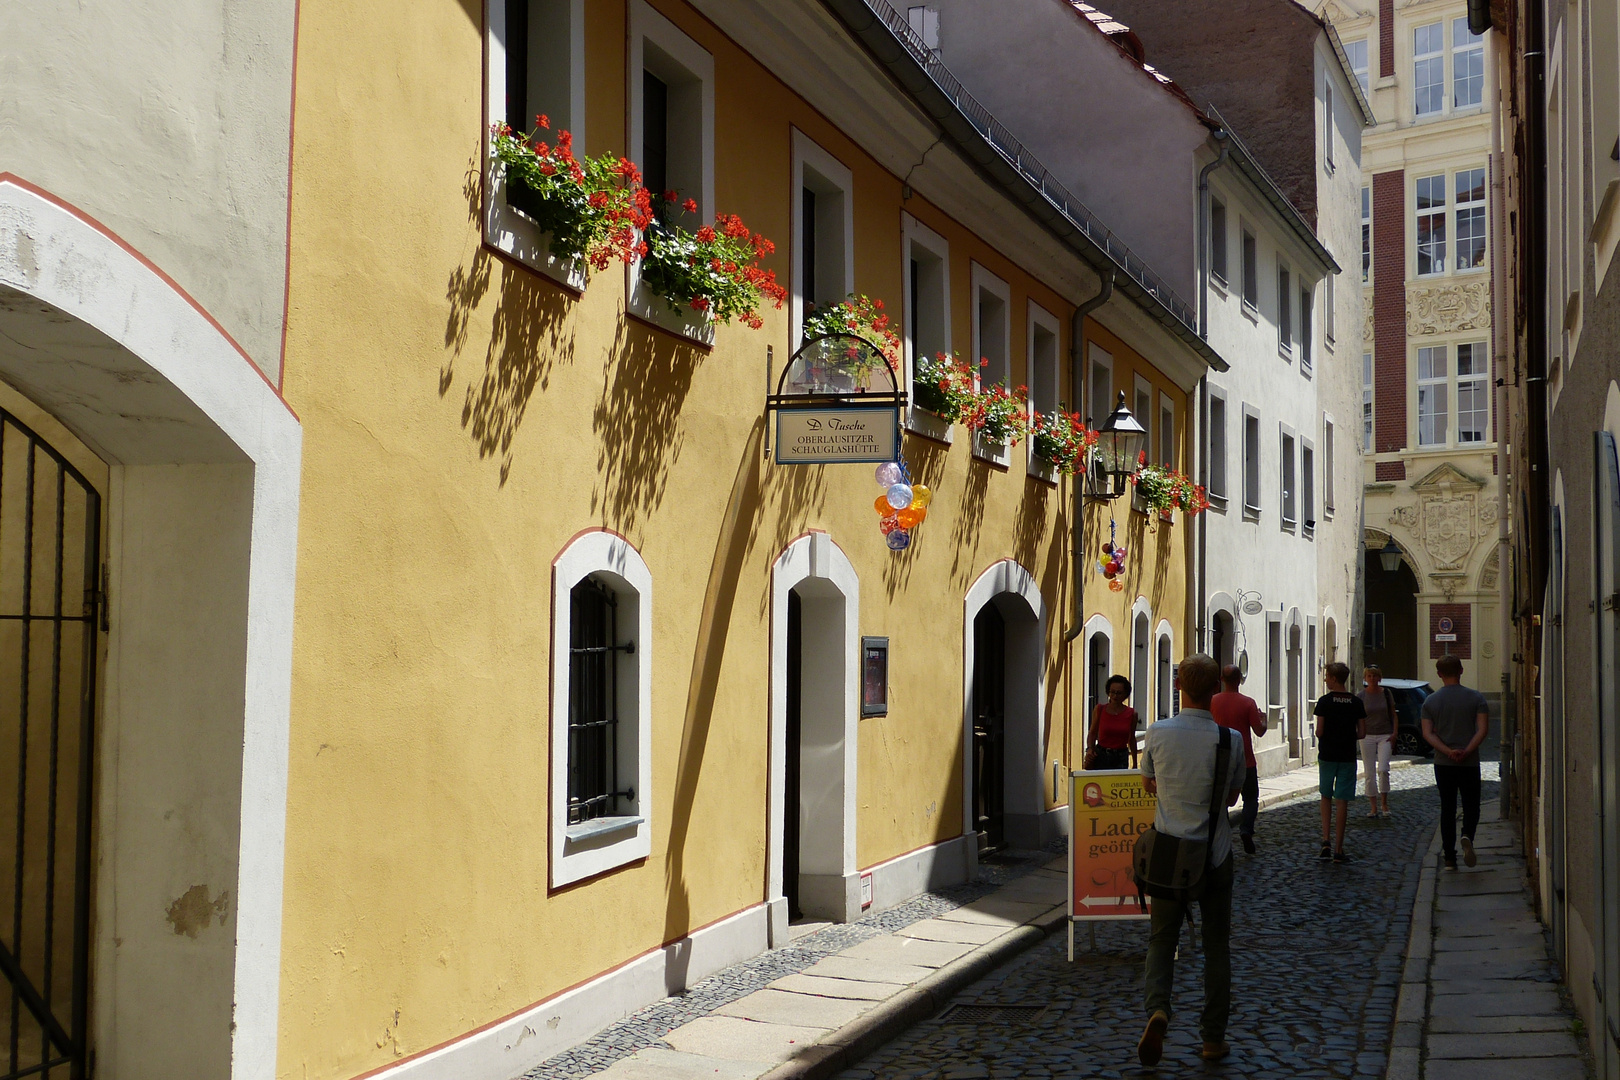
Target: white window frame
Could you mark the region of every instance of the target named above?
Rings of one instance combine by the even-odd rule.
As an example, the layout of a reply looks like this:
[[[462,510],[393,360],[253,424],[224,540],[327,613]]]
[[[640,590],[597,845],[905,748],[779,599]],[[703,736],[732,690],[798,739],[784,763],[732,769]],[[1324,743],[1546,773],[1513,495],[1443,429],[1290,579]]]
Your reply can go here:
[[[1412,28],[1412,100],[1414,117],[1440,116],[1446,112],[1450,96],[1446,58],[1447,48],[1447,21],[1443,20],[1417,25]],[[1420,91],[1438,85],[1440,98],[1434,108],[1422,109],[1419,97]],[[1419,52],[1419,34],[1430,29],[1438,31],[1438,47],[1427,51]],[[1437,64],[1439,72],[1438,84],[1432,82],[1420,83],[1419,66]]]
[[[1317,513],[1315,502],[1315,447],[1311,440],[1303,438],[1299,439],[1299,463],[1298,480],[1299,502],[1299,519],[1302,530],[1302,535],[1308,538],[1312,536],[1316,527]]]
[[[907,213],[902,212],[902,263],[904,303],[902,335],[907,367],[908,402],[914,402],[914,383],[919,346],[913,338],[913,311],[920,301],[912,292],[911,264],[917,252],[925,253],[931,261],[937,262],[940,274],[939,288],[940,322],[938,329],[941,345],[939,352],[951,355],[951,323],[950,249],[947,239]],[[948,444],[952,441],[952,425],[909,403],[907,421],[910,430]]]
[[[1158,395],[1158,447],[1157,456],[1160,462],[1172,468],[1179,468],[1179,461],[1176,451],[1176,411],[1174,398],[1161,391]]]
[[[1483,108],[1485,99],[1484,76],[1484,40],[1482,35],[1476,36],[1471,33],[1466,16],[1450,19],[1450,32],[1448,44],[1450,71],[1449,92],[1446,98],[1453,112],[1459,113],[1477,111]],[[1477,58],[1479,67],[1478,76],[1479,96],[1477,100],[1463,104],[1457,99],[1462,77],[1459,73],[1459,61],[1466,58]],[[1459,46],[1456,39],[1459,29],[1469,35],[1469,39]]]
[[[1268,717],[1271,709],[1286,708],[1286,687],[1284,659],[1286,652],[1283,630],[1282,615],[1280,611],[1268,611],[1266,618],[1266,678]]]
[[[1257,236],[1249,227],[1240,225],[1240,269],[1241,283],[1240,292],[1243,311],[1252,319],[1258,319],[1260,262]]]
[[[1297,331],[1299,370],[1303,377],[1308,378],[1312,375],[1314,335],[1314,291],[1301,275],[1299,282],[1299,306]]]
[[[1229,280],[1229,263],[1228,208],[1221,199],[1211,197],[1210,234],[1210,267],[1212,280],[1224,289]]]
[[[1362,260],[1361,281],[1365,285],[1371,281],[1372,261],[1372,234],[1371,189],[1370,184],[1361,187],[1361,256]]]
[[[1106,681],[1114,672],[1115,659],[1113,626],[1106,616],[1097,613],[1087,620],[1083,637],[1085,647],[1083,655],[1084,673],[1082,682],[1087,704],[1086,712],[1088,719],[1094,713],[1095,705],[1104,703],[1108,700],[1105,693]],[[1099,637],[1103,639],[1108,655],[1104,665],[1104,673],[1094,672],[1092,656],[1095,646],[1095,640]]]
[[[1363,453],[1373,453],[1375,434],[1375,410],[1374,387],[1375,383],[1374,356],[1373,351],[1364,351],[1362,355],[1362,402],[1361,417],[1362,449]]]
[[[1278,328],[1278,351],[1280,356],[1291,361],[1293,357],[1294,323],[1292,316],[1293,294],[1293,276],[1288,267],[1279,257],[1276,268]]]
[[[1147,454],[1148,463],[1152,464],[1156,463],[1156,450],[1155,435],[1157,431],[1157,420],[1154,415],[1155,389],[1150,381],[1139,373],[1135,373],[1133,380],[1133,398],[1130,404],[1133,413],[1145,431],[1143,447]]]
[[[550,254],[546,234],[530,218],[508,205],[505,181],[492,156],[494,135],[486,129],[484,147],[485,197],[483,211],[484,243],[509,257],[578,293],[584,290],[587,268],[578,260],[561,260]],[[486,0],[486,37],[485,110],[490,123],[502,122],[506,114],[507,92],[506,0]],[[584,0],[570,0],[570,29],[569,130],[573,136],[577,154],[585,153],[585,91]]]
[[[1243,506],[1245,517],[1257,520],[1262,513],[1263,461],[1263,428],[1259,411],[1245,402],[1242,406],[1242,460],[1244,472],[1243,481]]]
[[[1087,426],[1096,430],[1113,410],[1117,394],[1114,383],[1114,364],[1112,354],[1093,341],[1088,343],[1087,357],[1088,361],[1087,379],[1088,409],[1095,414],[1100,401],[1106,405],[1106,410],[1099,415],[1091,415],[1086,418]],[[1099,372],[1105,376],[1106,387],[1098,387]]]
[[[1414,241],[1417,257],[1413,263],[1414,277],[1436,277],[1445,274],[1448,266],[1448,251],[1451,175],[1443,171],[1437,174],[1415,177],[1413,187]],[[1439,181],[1440,203],[1426,208],[1419,206],[1418,186],[1430,181],[1430,191],[1434,181]],[[1430,221],[1430,239],[1427,244],[1431,268],[1425,272],[1420,266],[1425,244],[1419,239],[1425,218]],[[1434,226],[1437,222],[1439,229],[1439,240],[1434,240]]]
[[[1279,462],[1280,526],[1287,531],[1292,531],[1298,520],[1298,483],[1297,440],[1294,430],[1286,424],[1279,425]]]
[[[1323,414],[1323,501],[1322,514],[1323,520],[1332,520],[1335,508],[1335,425],[1331,415]]]
[[[1489,265],[1488,193],[1489,189],[1488,168],[1482,167],[1458,169],[1450,177],[1451,211],[1453,219],[1451,269],[1458,273],[1485,272]],[[1480,263],[1476,266],[1463,266],[1463,220],[1465,212],[1480,225],[1479,238],[1483,241]],[[1481,197],[1464,201],[1458,182],[1463,178],[1474,173],[1482,174],[1478,189]]]
[[[1352,73],[1360,84],[1364,95],[1370,97],[1369,39],[1361,38],[1343,42],[1348,60],[1349,60]]]
[[[1330,273],[1323,278],[1324,315],[1323,326],[1324,349],[1332,352],[1336,339],[1336,274]]]
[[[1026,330],[1026,364],[1028,396],[1026,406],[1032,414],[1041,406],[1036,397],[1038,384],[1045,378],[1051,381],[1050,407],[1052,411],[1062,411],[1062,344],[1060,319],[1030,299],[1027,303]],[[1033,439],[1026,439],[1027,473],[1055,484],[1058,479],[1057,470],[1036,457]],[[1053,342],[1053,352],[1049,361],[1043,362],[1036,354],[1037,330],[1050,334]],[[1049,370],[1043,376],[1042,369],[1049,366]]]
[[[1414,411],[1417,422],[1417,444],[1421,449],[1450,446],[1451,431],[1449,401],[1454,383],[1454,366],[1449,359],[1450,343],[1418,347],[1414,360],[1416,407]],[[1440,438],[1425,438],[1424,420],[1437,414],[1443,427]],[[1444,367],[1443,373],[1437,376],[1432,374],[1435,354],[1438,354]],[[1429,408],[1426,415],[1424,408],[1425,390],[1431,393]],[[1422,371],[1426,352],[1431,374],[1425,376]],[[1441,396],[1438,411],[1432,393],[1437,390]]]
[[[817,218],[821,218],[821,199],[836,197],[840,219],[831,230],[817,229],[816,272],[818,279],[828,269],[836,271],[838,288],[834,291],[823,288],[817,290],[828,304],[841,301],[854,291],[853,178],[851,169],[795,126],[791,131],[792,141],[791,254],[791,339],[796,349],[801,340],[806,304],[802,247],[804,243],[804,201],[801,193],[807,188],[817,195]],[[840,250],[824,254],[824,244],[828,234],[837,235]]]
[[[1323,152],[1326,171],[1331,175],[1335,171],[1334,146],[1334,98],[1331,74],[1325,76],[1323,90]]]
[[[999,382],[1010,390],[1014,389],[1011,347],[1011,293],[1010,284],[976,261],[970,264],[971,311],[974,370],[980,386],[992,386]],[[985,294],[1001,302],[1002,308],[1002,324],[999,345],[1005,368],[998,372],[992,358],[990,367],[981,368],[977,366],[981,359],[990,359],[985,352],[985,333],[981,323],[981,297]],[[975,456],[1005,467],[1011,463],[1010,445],[990,443],[976,432],[973,439],[973,452]]]
[[[1454,384],[1453,394],[1455,422],[1452,427],[1456,446],[1471,448],[1478,448],[1492,442],[1492,408],[1494,396],[1491,391],[1491,362],[1488,342],[1480,340],[1454,342],[1450,373]],[[1462,441],[1463,427],[1462,393],[1466,383],[1481,393],[1484,404],[1484,422],[1481,429],[1481,439],[1474,441]],[[1463,347],[1469,348],[1471,366],[1478,365],[1475,370],[1465,377],[1461,371],[1460,355]],[[1481,410],[1470,410],[1471,415]]]
[[[699,122],[701,129],[699,144],[701,180],[699,193],[682,192],[683,197],[693,197],[698,204],[697,220],[708,223],[714,219],[714,56],[643,0],[630,0],[629,60],[625,77],[629,105],[629,145],[638,157],[644,144],[643,72],[647,64],[647,44],[663,57],[655,57],[655,65],[671,64],[700,84]],[[635,260],[627,269],[628,312],[659,327],[703,344],[713,344],[713,323],[692,311],[680,311],[640,284],[640,260]]]
[[[1206,441],[1209,464],[1209,481],[1207,494],[1214,507],[1223,509],[1228,497],[1228,418],[1229,404],[1225,391],[1211,384],[1209,388],[1209,417]],[[1219,416],[1217,420],[1217,405]]]
[[[1155,629],[1153,662],[1155,674],[1155,708],[1154,715],[1156,719],[1166,719],[1174,714],[1175,697],[1174,678],[1174,631],[1168,620],[1161,619]]]
[[[650,856],[652,825],[652,744],[653,598],[651,573],[638,551],[625,539],[607,531],[591,530],[572,540],[552,563],[550,767],[550,887],[561,887]],[[618,687],[620,715],[620,752],[623,757],[627,735],[635,740],[628,751],[634,757],[635,805],[631,814],[569,826],[568,821],[568,726],[570,699],[571,590],[592,574],[614,589],[620,606],[620,633],[632,632],[636,651],[622,658]],[[627,675],[622,668],[633,662],[634,670]]]

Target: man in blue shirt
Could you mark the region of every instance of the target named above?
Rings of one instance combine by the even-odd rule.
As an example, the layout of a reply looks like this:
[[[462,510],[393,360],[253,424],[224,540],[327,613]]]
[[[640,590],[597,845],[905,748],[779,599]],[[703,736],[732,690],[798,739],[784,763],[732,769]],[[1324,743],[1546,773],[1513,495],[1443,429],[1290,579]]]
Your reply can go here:
[[[1459,684],[1463,668],[1460,659],[1448,653],[1437,660],[1436,669],[1443,686],[1423,701],[1421,713],[1422,736],[1435,748],[1434,773],[1441,803],[1442,860],[1445,868],[1456,871],[1456,804],[1460,797],[1463,808],[1461,844],[1465,864],[1471,868],[1477,863],[1473,843],[1480,814],[1481,779],[1479,749],[1488,734],[1488,705],[1482,693]]]
[[[1231,1052],[1224,1036],[1230,1010],[1230,965],[1229,944],[1233,878],[1231,830],[1225,812],[1215,814],[1213,836],[1210,832],[1210,808],[1217,780],[1222,783],[1226,807],[1235,803],[1242,792],[1246,766],[1236,738],[1231,740],[1225,777],[1215,776],[1221,729],[1210,711],[1211,700],[1219,688],[1220,668],[1208,655],[1196,654],[1183,659],[1178,669],[1183,711],[1146,729],[1140,766],[1146,790],[1158,798],[1154,826],[1159,833],[1209,844],[1209,861],[1202,898],[1198,902],[1203,921],[1205,1004],[1200,1023],[1203,1044],[1200,1057],[1216,1061]],[[1151,905],[1150,938],[1146,962],[1146,1008],[1150,1016],[1138,1047],[1140,1063],[1151,1066],[1159,1061],[1170,1016],[1175,953],[1188,905],[1156,896]]]

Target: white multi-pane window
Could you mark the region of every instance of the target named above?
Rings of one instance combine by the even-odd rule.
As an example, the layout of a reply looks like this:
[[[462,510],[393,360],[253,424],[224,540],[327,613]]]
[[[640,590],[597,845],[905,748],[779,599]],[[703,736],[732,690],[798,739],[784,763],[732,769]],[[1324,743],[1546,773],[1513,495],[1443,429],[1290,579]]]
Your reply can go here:
[[[1413,80],[1414,108],[1416,115],[1421,116],[1441,113],[1444,107],[1445,91],[1445,54],[1444,23],[1438,22],[1414,28],[1414,76]]]
[[[1242,233],[1241,269],[1242,273],[1242,299],[1245,305],[1252,310],[1258,307],[1259,300],[1257,243],[1255,237],[1246,230]]]
[[[1416,185],[1417,272],[1420,276],[1443,273],[1446,267],[1447,215],[1446,176],[1442,174],[1417,178]]]
[[[1373,353],[1364,351],[1362,358],[1362,451],[1373,452],[1373,421],[1374,415],[1373,392]]]
[[[1330,273],[1324,280],[1324,337],[1326,342],[1330,347],[1336,339],[1336,275]]]
[[[1368,43],[1367,38],[1344,42],[1346,55],[1350,62],[1351,69],[1361,87],[1363,94],[1367,94],[1370,89],[1368,60],[1369,56]]]
[[[1466,16],[1452,20],[1453,109],[1461,109],[1479,106],[1482,102],[1484,73],[1483,37],[1471,32]]]
[[[1420,446],[1443,446],[1448,440],[1448,405],[1450,382],[1448,363],[1448,350],[1446,346],[1420,347],[1418,353],[1418,439]]]
[[[1300,476],[1301,508],[1303,525],[1307,530],[1314,529],[1316,516],[1315,499],[1315,458],[1314,449],[1310,443],[1302,440],[1301,445]]]
[[[1311,290],[1302,286],[1299,293],[1299,353],[1301,375],[1311,375],[1313,335],[1313,300]]]
[[[1454,268],[1461,270],[1484,267],[1486,254],[1486,229],[1487,215],[1485,169],[1480,168],[1460,171],[1455,174],[1456,255]]]
[[[1296,519],[1296,481],[1295,438],[1285,430],[1281,436],[1280,459],[1280,500],[1282,521],[1285,527],[1292,525]]]
[[[1335,489],[1334,472],[1335,462],[1334,425],[1332,421],[1325,419],[1323,441],[1324,459],[1323,482],[1323,509],[1327,516],[1331,518],[1335,505]]]
[[[1462,443],[1481,443],[1489,440],[1490,416],[1489,360],[1486,343],[1459,343],[1456,357],[1457,442]]]
[[[1334,170],[1334,117],[1333,88],[1330,80],[1324,84],[1323,131],[1323,147],[1324,161],[1330,173]]]
[[[1361,189],[1361,279],[1364,284],[1370,281],[1372,224],[1371,209],[1371,188],[1364,185]]]
[[[1212,200],[1211,205],[1210,230],[1210,263],[1211,271],[1217,280],[1224,284],[1228,281],[1227,243],[1227,213],[1225,205],[1218,200]]]
[[[1224,499],[1228,493],[1227,480],[1227,422],[1225,398],[1212,392],[1209,399],[1208,445],[1209,477],[1208,493],[1213,497]]]
[[[1245,406],[1244,413],[1243,442],[1242,447],[1244,471],[1244,502],[1246,510],[1257,515],[1261,508],[1261,432],[1259,415]]]
[[[1175,445],[1175,410],[1171,398],[1160,392],[1159,399],[1159,460],[1167,466],[1173,467],[1177,464]]]

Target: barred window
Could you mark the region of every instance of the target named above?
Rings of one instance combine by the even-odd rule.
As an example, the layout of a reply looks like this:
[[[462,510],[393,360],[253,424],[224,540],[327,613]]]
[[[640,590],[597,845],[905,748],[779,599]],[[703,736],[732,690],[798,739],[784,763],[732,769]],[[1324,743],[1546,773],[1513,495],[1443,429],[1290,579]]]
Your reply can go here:
[[[634,789],[620,779],[618,673],[619,656],[635,654],[634,641],[618,641],[617,601],[613,591],[591,576],[572,588],[568,738],[568,820],[570,825],[619,814],[621,800],[634,800]]]

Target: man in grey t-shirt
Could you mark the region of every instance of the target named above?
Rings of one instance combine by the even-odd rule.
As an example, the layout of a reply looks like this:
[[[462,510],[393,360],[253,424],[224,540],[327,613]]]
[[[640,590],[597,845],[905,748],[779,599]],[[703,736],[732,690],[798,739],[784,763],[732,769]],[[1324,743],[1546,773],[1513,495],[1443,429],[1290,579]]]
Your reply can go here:
[[[1481,777],[1478,750],[1488,731],[1488,706],[1482,693],[1459,684],[1463,666],[1459,658],[1448,654],[1438,660],[1435,668],[1443,684],[1441,689],[1424,700],[1421,713],[1422,735],[1435,749],[1434,770],[1441,803],[1441,826],[1444,867],[1456,870],[1456,839],[1455,804],[1460,793],[1463,809],[1461,844],[1465,864],[1471,868],[1477,863],[1473,842],[1479,818]]]

